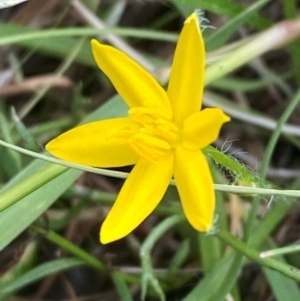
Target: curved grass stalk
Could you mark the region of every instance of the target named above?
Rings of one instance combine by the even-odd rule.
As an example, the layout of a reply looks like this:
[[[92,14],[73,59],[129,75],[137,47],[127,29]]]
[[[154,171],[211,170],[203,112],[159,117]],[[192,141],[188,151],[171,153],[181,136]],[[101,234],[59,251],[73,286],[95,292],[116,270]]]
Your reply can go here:
[[[39,159],[55,164],[56,165],[51,165],[44,169],[36,173],[22,182],[16,185],[12,188],[0,194],[0,211],[4,210],[27,195],[34,191],[60,174],[64,173],[68,168],[72,168],[84,171],[103,175],[111,177],[126,178],[128,173],[103,169],[94,168],[76,164],[69,163],[46,155],[33,152],[14,145],[1,140],[0,141],[0,145],[30,156]],[[244,186],[238,186],[222,184],[214,184],[214,189],[220,191],[234,193],[248,194],[265,195],[279,195],[293,197],[300,197],[300,190],[282,190],[271,188],[264,188]],[[176,185],[175,181],[171,180],[170,185]]]

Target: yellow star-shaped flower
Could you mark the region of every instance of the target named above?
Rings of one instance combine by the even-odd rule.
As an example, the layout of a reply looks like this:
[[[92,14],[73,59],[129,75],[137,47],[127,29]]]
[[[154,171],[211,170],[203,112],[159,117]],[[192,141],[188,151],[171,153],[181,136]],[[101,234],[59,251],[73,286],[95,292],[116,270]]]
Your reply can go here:
[[[197,14],[193,13],[185,22],[176,47],[168,88],[166,92],[149,73],[124,53],[113,47],[101,44],[97,40],[92,40],[93,55],[100,69],[106,74],[129,107],[128,116],[123,118],[115,118],[93,122],[75,128],[61,135],[48,143],[46,149],[52,154],[67,161],[97,167],[115,167],[135,164],[120,192],[115,203],[101,227],[100,236],[101,243],[107,243],[124,237],[139,225],[156,207],[164,195],[172,177],[174,177],[185,214],[189,222],[196,230],[205,232],[212,226],[215,204],[215,196],[212,177],[205,157],[201,150],[217,139],[222,125],[231,119],[218,108],[208,108],[200,111],[204,84],[205,50]]]

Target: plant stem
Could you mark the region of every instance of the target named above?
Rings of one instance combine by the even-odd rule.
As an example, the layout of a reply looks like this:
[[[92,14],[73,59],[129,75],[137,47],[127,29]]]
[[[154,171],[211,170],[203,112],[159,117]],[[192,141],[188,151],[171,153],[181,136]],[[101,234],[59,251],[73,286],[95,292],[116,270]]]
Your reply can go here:
[[[272,258],[261,258],[260,253],[232,235],[227,231],[221,229],[216,235],[222,240],[247,257],[258,264],[277,271],[291,278],[300,282],[300,270],[294,267],[279,261]]]

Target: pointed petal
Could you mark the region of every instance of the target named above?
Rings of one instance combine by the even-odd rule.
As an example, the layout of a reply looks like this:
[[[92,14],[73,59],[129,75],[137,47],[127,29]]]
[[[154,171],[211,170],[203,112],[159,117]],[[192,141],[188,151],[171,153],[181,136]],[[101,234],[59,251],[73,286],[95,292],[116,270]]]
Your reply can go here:
[[[96,167],[114,167],[135,164],[138,160],[138,156],[134,153],[125,140],[109,138],[109,133],[115,129],[119,129],[130,125],[132,121],[128,118],[115,118],[84,124],[64,133],[51,141],[46,145],[46,149],[53,155],[59,158],[71,162]]]
[[[137,227],[155,208],[161,200],[170,182],[173,172],[173,155],[170,154],[160,161],[153,163],[143,159],[140,159],[130,174],[121,190],[117,199],[110,212],[102,225],[100,233],[100,241],[105,244],[122,238],[127,235]]]
[[[107,45],[102,44],[95,40],[91,41],[93,54],[98,66],[109,78],[117,91],[128,105],[130,108],[135,107],[154,107],[166,110],[171,113],[171,106],[166,92],[159,84],[152,75],[143,68],[126,54],[115,48]]]
[[[174,120],[180,122],[190,115],[199,111],[201,106],[204,82],[205,54],[204,44],[201,32],[199,26],[198,17],[194,12],[185,22],[178,41],[173,61],[170,79],[168,89],[168,93],[173,110]]]
[[[201,151],[189,151],[179,147],[175,150],[174,172],[174,176],[184,211],[189,223],[197,230],[203,232],[208,231],[212,224],[213,220],[215,205],[215,196],[212,177],[205,157]]]
[[[185,120],[182,134],[183,136],[183,146],[188,149],[193,150],[198,150],[201,148],[205,147],[213,142],[218,138],[222,125],[227,122],[230,121],[230,117],[224,113],[221,109],[217,108],[207,108],[197,113],[192,115]]]

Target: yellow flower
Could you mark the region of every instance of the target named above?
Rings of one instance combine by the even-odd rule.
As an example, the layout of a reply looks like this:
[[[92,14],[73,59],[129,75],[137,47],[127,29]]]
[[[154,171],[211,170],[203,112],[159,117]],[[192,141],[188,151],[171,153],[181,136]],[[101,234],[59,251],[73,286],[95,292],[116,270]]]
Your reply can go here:
[[[206,231],[212,226],[215,203],[215,197],[212,178],[207,161],[201,150],[217,139],[222,125],[231,119],[218,108],[208,108],[200,111],[204,84],[205,50],[197,14],[193,13],[185,22],[176,47],[168,88],[166,92],[149,73],[124,53],[113,47],[92,40],[92,51],[99,68],[106,74],[129,107],[128,116],[124,117],[97,121],[80,126],[61,135],[47,144],[46,149],[54,155],[67,161],[97,167],[115,167],[135,164],[120,192],[115,203],[101,227],[100,237],[101,243],[107,243],[124,237],[139,225],[155,208],[162,198],[173,176],[175,180],[185,214],[191,225],[198,231]]]

